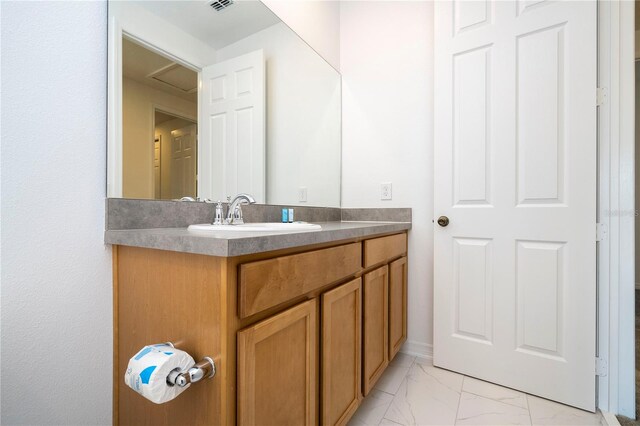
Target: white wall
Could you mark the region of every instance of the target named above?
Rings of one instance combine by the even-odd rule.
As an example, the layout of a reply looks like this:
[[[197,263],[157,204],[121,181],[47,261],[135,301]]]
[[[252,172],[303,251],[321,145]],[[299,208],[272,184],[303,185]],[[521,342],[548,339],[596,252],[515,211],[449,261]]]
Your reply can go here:
[[[340,75],[311,49],[283,23],[279,23],[216,51],[219,62],[263,48],[266,64],[266,87],[267,99],[266,122],[266,202],[272,204],[340,207],[340,174],[341,138]],[[301,186],[307,188],[307,202],[299,203],[298,191]]]
[[[343,80],[343,188],[342,203],[344,207],[413,207],[413,225],[409,240],[409,296],[408,343],[403,350],[430,355],[432,346],[433,284],[433,163],[433,5],[426,2],[367,2],[342,2],[340,21],[341,58],[340,63]],[[380,186],[381,182],[393,182],[393,201],[380,201]]]
[[[0,3],[2,51],[1,78],[1,192],[0,213],[2,217],[1,268],[1,424],[111,424],[112,343],[112,294],[110,249],[103,245],[106,154],[105,150],[107,6],[105,2],[4,2]]]
[[[340,69],[340,5],[339,1],[323,0],[261,0],[268,7],[283,21],[297,33],[312,47],[326,59],[335,69]]]

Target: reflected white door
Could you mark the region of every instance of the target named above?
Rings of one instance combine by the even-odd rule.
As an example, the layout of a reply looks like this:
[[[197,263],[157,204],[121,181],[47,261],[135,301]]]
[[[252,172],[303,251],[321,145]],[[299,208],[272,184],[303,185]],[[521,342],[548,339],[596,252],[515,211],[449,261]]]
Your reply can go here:
[[[171,131],[171,185],[172,199],[179,199],[183,197],[196,197],[196,163],[197,125],[193,124],[180,129]]]
[[[595,410],[596,247],[596,2],[562,1],[459,1],[435,3],[435,218],[446,216],[451,221],[446,228],[435,223],[434,363],[438,366],[588,410]]]
[[[154,158],[153,162],[154,172],[154,199],[161,199],[161,138],[161,134],[154,140]]]
[[[202,90],[200,121],[200,156],[199,197],[217,200],[243,192],[252,194],[258,202],[265,203],[265,66],[263,50],[259,50],[203,68],[201,76]]]

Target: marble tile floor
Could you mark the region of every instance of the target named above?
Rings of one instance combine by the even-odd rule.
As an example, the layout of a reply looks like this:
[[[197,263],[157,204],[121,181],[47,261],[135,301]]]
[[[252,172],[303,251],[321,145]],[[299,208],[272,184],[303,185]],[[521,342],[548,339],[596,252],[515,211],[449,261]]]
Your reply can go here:
[[[635,334],[636,338],[635,345],[635,365],[636,369],[635,374],[636,384],[636,419],[635,421],[623,416],[618,416],[619,423],[623,426],[640,426],[640,289],[635,289]]]
[[[396,426],[401,425],[593,425],[606,425],[600,413],[594,414],[442,369],[434,367],[430,360],[412,357],[405,354],[398,354],[349,422],[349,426],[374,425]]]
[[[623,416],[618,416],[619,423],[623,426],[640,426],[640,289],[635,289],[635,334],[636,338],[635,347],[635,365],[636,369],[635,373],[636,385],[636,419],[635,421]]]

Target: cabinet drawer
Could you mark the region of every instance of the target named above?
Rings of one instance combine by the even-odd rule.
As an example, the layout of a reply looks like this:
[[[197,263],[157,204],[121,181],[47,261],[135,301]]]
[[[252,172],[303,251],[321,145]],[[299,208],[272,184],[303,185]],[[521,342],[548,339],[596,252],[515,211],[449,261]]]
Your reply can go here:
[[[353,243],[341,246],[244,264],[240,266],[239,291],[239,317],[244,318],[305,294],[354,274],[361,270],[361,243]]]
[[[402,255],[407,252],[407,234],[405,233],[393,235],[364,241],[364,268],[369,267],[385,261]]]

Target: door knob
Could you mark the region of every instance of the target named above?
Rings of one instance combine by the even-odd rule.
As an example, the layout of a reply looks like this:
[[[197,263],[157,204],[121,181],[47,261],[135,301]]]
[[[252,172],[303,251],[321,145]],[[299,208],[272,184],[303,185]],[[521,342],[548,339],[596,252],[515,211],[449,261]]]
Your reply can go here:
[[[438,225],[439,225],[442,227],[446,227],[449,223],[449,218],[445,216],[440,216],[437,221]]]

